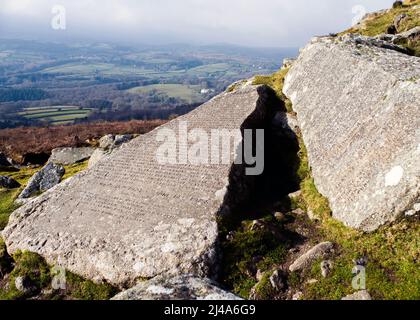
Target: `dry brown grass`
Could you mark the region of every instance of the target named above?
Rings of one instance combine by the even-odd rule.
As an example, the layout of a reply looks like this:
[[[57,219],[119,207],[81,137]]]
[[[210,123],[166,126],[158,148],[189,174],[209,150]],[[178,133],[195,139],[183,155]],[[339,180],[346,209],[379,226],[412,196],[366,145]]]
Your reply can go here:
[[[0,130],[0,151],[10,157],[16,162],[21,163],[25,161],[25,155],[30,154],[50,153],[52,149],[60,147],[69,147],[82,146],[90,144],[94,144],[97,139],[107,134],[144,134],[165,123],[165,120],[152,120],[148,121],[135,120],[127,122],[105,122],[73,125],[69,126],[39,127],[29,127]]]

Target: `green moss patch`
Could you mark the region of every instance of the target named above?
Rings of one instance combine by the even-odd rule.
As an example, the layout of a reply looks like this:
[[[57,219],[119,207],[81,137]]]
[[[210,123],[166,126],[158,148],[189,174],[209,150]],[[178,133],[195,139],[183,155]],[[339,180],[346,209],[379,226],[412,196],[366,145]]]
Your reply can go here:
[[[5,277],[5,281],[0,282],[0,300],[37,299],[63,299],[86,300],[106,300],[111,298],[118,292],[117,288],[107,283],[97,283],[83,278],[68,271],[65,273],[66,289],[62,290],[53,290],[51,286],[53,278],[56,274],[54,274],[54,269],[46,263],[44,259],[35,253],[19,251],[13,255],[14,267],[12,271]],[[24,277],[33,290],[25,294],[16,289],[15,283],[16,277]],[[4,243],[0,241],[0,262],[2,262],[1,254],[2,248],[5,250]]]
[[[67,166],[63,167],[65,168],[65,173],[63,177],[62,176],[62,180],[65,180],[87,169],[88,167],[88,160],[83,162],[82,162]]]
[[[283,227],[272,216],[268,216],[261,220],[267,227],[255,230],[251,230],[252,221],[243,221],[240,226],[230,233],[232,239],[226,240],[227,233],[222,235],[222,242],[223,262],[222,260],[223,273],[222,280],[223,284],[241,297],[248,298],[251,289],[256,284],[255,273],[258,269],[262,271],[267,271],[275,266],[283,263],[287,253],[287,248],[288,244],[279,240],[275,232]]]
[[[282,69],[275,73],[271,75],[265,76],[256,76],[254,81],[254,85],[267,85],[271,87],[277,94],[279,98],[285,102],[285,105],[288,112],[293,112],[292,108],[292,104],[290,100],[283,94],[283,89],[285,78],[289,70],[289,68],[284,68],[286,69]]]
[[[74,299],[81,300],[108,300],[112,297],[118,293],[117,288],[109,284],[104,282],[99,284],[89,280],[87,280],[79,276],[69,272],[66,272],[66,288],[66,295]]]

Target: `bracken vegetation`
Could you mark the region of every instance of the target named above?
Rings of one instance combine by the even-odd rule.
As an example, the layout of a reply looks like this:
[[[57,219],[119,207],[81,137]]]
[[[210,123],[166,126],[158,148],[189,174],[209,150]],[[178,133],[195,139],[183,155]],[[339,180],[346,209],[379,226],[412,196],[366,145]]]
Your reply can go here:
[[[66,126],[59,126],[39,128],[37,127],[30,127],[0,130],[0,151],[19,163],[26,163],[25,155],[34,154],[49,154],[52,149],[59,147],[71,147],[88,145],[87,141],[94,143],[98,139],[106,134],[144,134],[167,122],[163,120],[154,120],[146,121],[136,120],[127,122],[104,122]]]

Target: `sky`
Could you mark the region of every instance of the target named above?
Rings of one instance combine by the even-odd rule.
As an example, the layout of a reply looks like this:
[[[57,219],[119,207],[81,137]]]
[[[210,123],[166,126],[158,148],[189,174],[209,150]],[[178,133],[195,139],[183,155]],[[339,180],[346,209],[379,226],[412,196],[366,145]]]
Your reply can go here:
[[[391,7],[393,0],[0,0],[0,38],[12,38],[61,42],[87,41],[129,44],[166,44],[177,43],[200,44],[233,44],[252,47],[294,47],[303,46],[312,36],[338,32],[347,28],[365,13]]]

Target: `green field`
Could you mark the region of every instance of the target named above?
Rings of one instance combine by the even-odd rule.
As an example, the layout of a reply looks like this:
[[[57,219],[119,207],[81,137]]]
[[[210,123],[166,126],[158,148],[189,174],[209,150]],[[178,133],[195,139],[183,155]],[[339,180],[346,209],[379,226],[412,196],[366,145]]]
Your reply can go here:
[[[108,63],[82,63],[78,62],[65,64],[45,69],[41,72],[51,74],[60,74],[66,77],[77,75],[79,77],[90,76],[95,73],[104,76],[141,76],[151,78],[168,78],[185,74],[193,76],[205,76],[216,73],[232,73],[232,66],[227,63],[221,63],[209,64],[187,69],[170,70],[164,71],[159,71],[153,68],[154,64],[158,65],[162,63],[168,63],[172,61],[168,59],[155,59],[146,61],[150,64],[150,68],[141,67],[139,66],[125,66]]]
[[[213,64],[205,65],[189,69],[187,73],[194,74],[208,74],[220,72],[227,72],[232,67],[227,63],[216,63],[218,64]]]
[[[27,108],[17,114],[28,119],[39,120],[47,122],[51,124],[57,125],[74,123],[74,120],[87,118],[92,111],[92,108],[81,108],[77,106],[54,106],[48,107]]]
[[[147,94],[151,92],[155,91],[159,94],[165,95],[171,98],[181,99],[189,103],[201,102],[203,101],[203,97],[200,93],[201,86],[195,85],[170,84],[169,84],[157,84],[153,85],[132,88],[127,91],[134,94]]]

